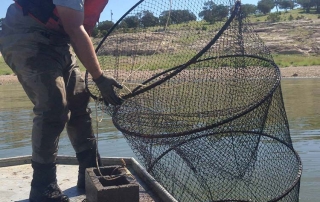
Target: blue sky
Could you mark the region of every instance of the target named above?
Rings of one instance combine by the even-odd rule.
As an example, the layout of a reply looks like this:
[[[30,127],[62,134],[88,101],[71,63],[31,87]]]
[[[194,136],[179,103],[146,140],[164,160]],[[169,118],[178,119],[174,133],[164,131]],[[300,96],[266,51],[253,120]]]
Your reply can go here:
[[[111,9],[113,13],[113,20],[114,22],[119,19],[122,15],[134,5],[139,0],[109,0],[109,2],[107,6],[101,15],[100,20],[100,21],[111,20]],[[5,16],[7,7],[12,3],[13,3],[13,0],[0,0],[1,1],[0,6],[0,18],[4,18]],[[257,4],[258,0],[242,0],[242,4],[243,3]]]

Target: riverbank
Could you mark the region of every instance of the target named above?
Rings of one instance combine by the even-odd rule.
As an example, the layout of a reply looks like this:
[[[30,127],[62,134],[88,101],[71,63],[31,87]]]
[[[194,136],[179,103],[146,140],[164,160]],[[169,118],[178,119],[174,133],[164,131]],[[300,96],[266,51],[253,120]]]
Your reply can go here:
[[[303,66],[299,67],[290,67],[280,68],[282,78],[320,78],[320,66]],[[0,75],[0,85],[3,85],[17,83],[18,81],[17,77],[14,75]]]

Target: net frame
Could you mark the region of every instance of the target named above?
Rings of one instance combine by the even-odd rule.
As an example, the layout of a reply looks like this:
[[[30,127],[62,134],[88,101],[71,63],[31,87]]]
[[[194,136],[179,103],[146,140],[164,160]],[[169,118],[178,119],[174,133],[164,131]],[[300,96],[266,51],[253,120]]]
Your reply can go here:
[[[242,25],[249,23],[241,15],[241,1],[235,1],[234,8],[228,19],[210,41],[196,54],[186,62],[160,72],[153,75],[125,94],[119,94],[124,99],[125,107],[135,104],[129,101],[133,98],[138,97],[169,81],[191,66],[199,64],[199,66],[207,61],[214,61],[232,58],[242,59],[247,58],[265,62],[271,70],[267,78],[272,81],[267,85],[268,89],[263,92],[263,96],[248,105],[230,116],[220,120],[203,125],[195,129],[189,129],[181,131],[157,132],[158,127],[153,128],[152,133],[135,128],[125,127],[125,122],[121,122],[122,117],[117,115],[126,112],[121,110],[121,106],[105,106],[99,93],[86,71],[86,85],[92,98],[98,102],[101,110],[110,114],[114,124],[124,135],[129,144],[147,170],[151,174],[171,193],[180,201],[187,200],[180,195],[185,192],[181,190],[188,189],[187,194],[191,201],[298,201],[302,164],[299,156],[293,148],[283,103],[280,83],[281,77],[279,68],[274,62],[270,53],[258,37],[253,40],[260,40],[262,52],[258,52],[251,54],[246,54],[246,48],[242,33],[248,28]],[[256,139],[249,138],[253,147],[248,148],[244,145],[236,149],[243,152],[239,157],[235,152],[231,154],[233,161],[224,158],[224,163],[233,165],[234,162],[245,165],[236,167],[254,176],[254,170],[249,170],[252,161],[253,167],[263,164],[271,158],[281,159],[285,163],[285,157],[289,159],[292,167],[289,184],[283,184],[283,190],[274,195],[275,190],[264,188],[259,191],[265,192],[253,200],[250,195],[243,195],[239,194],[239,198],[231,194],[227,196],[214,196],[212,190],[216,189],[208,184],[215,182],[226,183],[230,188],[232,180],[216,178],[214,168],[207,178],[198,172],[207,172],[208,168],[193,164],[191,159],[196,160],[190,151],[203,153],[207,155],[207,160],[199,156],[197,157],[207,163],[211,158],[216,160],[222,157],[216,148],[220,141],[224,142],[222,148],[237,147],[233,142],[241,142],[241,135],[233,135],[239,133],[243,135],[250,134]],[[238,41],[240,49],[238,54],[209,56],[205,55],[230,27],[234,21],[238,21]],[[189,177],[200,184],[195,190],[199,192],[206,189],[210,193],[207,198],[203,198],[189,187],[174,185],[180,188],[180,192],[172,189],[173,182],[163,177],[163,169],[168,171],[168,176],[175,176],[169,174],[172,170],[180,168],[175,165],[170,165],[173,169],[169,170],[167,163],[173,161],[179,162],[191,169],[192,177],[182,174],[178,175],[181,179],[173,178],[185,184],[191,183],[184,178]],[[102,46],[115,30],[122,20],[147,0],[141,0],[122,16],[103,38],[96,49],[97,54]],[[272,153],[282,153],[274,157],[268,157],[268,150],[260,147],[269,141],[279,146],[271,149]],[[277,175],[277,172],[285,172],[285,167],[281,166],[282,171],[267,171],[266,166],[261,168],[263,174],[274,180],[270,175]],[[259,123],[252,122],[257,128],[248,126],[244,131],[242,124],[247,123],[244,119],[260,119]],[[273,126],[272,117],[278,113],[281,117],[281,126]],[[222,138],[211,142],[208,151],[203,151],[200,143],[206,143],[217,137]],[[196,149],[187,149],[183,146],[192,140],[199,143],[193,145]],[[255,153],[264,153],[264,159]],[[118,70],[115,70],[113,75],[117,77]],[[248,62],[244,61],[242,65],[246,67]],[[259,186],[265,186],[263,180]],[[171,157],[167,154],[174,151]],[[137,104],[137,112],[141,110]],[[236,174],[230,178],[237,178]],[[225,152],[231,152],[226,148]],[[254,180],[259,181],[258,177]],[[247,154],[256,154],[251,156]],[[233,129],[226,129],[228,127]]]

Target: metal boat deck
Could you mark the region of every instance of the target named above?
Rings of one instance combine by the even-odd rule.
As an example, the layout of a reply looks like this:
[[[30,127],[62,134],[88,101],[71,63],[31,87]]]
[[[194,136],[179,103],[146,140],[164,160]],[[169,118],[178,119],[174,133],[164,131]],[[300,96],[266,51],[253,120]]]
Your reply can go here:
[[[12,201],[19,202],[28,202],[29,193],[30,189],[30,185],[32,178],[31,156],[21,156],[23,157],[5,158],[0,160],[0,202],[7,202]],[[146,170],[133,158],[121,158],[116,157],[114,158],[102,158],[103,166],[116,165],[122,165],[121,160],[122,159],[126,162],[126,166],[136,179],[139,184],[139,202],[177,202],[153,177],[146,172]],[[57,161],[57,174],[58,184],[65,194],[69,196],[71,202],[82,202],[86,197],[85,192],[76,188],[78,171],[77,158],[70,156],[58,156]]]

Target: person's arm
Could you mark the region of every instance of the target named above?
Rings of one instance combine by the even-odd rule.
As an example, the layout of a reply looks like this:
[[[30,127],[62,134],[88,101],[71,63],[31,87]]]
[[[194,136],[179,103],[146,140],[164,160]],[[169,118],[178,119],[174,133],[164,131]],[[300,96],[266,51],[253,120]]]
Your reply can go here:
[[[122,86],[115,80],[111,77],[103,74],[96,56],[93,45],[89,36],[85,30],[83,25],[84,15],[83,11],[79,11],[66,7],[57,5],[56,7],[61,21],[65,31],[69,35],[71,42],[71,44],[76,54],[81,62],[91,75],[96,83],[104,99],[106,104],[119,105],[121,104],[121,100],[115,93],[113,87],[122,88]]]
[[[59,14],[60,19],[64,28],[64,29],[69,36],[74,50],[79,59],[94,79],[97,79],[102,73],[100,66],[95,53],[94,48],[89,36],[85,30],[83,24],[84,17],[84,13],[67,7],[60,6],[56,6]]]

